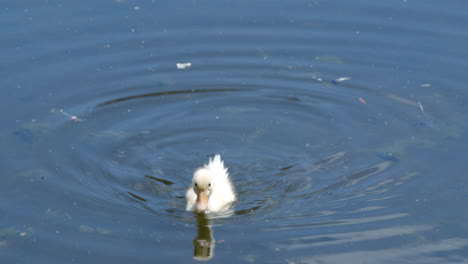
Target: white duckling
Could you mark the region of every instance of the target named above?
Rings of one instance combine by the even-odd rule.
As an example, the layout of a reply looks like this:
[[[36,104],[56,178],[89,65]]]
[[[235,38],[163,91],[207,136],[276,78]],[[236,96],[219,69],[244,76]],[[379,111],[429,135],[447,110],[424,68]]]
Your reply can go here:
[[[236,201],[236,196],[231,182],[229,178],[228,171],[221,159],[220,155],[215,155],[214,158],[209,160],[209,163],[196,170],[193,176],[192,185],[188,190],[186,194],[187,203],[186,210],[191,211],[206,212],[204,211],[215,212],[221,212],[227,210],[232,202]]]

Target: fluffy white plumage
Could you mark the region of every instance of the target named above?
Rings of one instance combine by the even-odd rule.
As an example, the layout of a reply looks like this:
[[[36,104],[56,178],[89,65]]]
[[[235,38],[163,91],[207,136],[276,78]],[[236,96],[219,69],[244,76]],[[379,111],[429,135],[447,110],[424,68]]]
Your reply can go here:
[[[187,191],[186,195],[187,203],[186,210],[202,212],[206,211],[211,212],[221,212],[229,209],[231,203],[235,201],[236,197],[231,181],[230,181],[227,168],[224,167],[224,163],[221,159],[220,155],[215,155],[209,162],[202,167],[196,170],[194,173],[191,187]]]

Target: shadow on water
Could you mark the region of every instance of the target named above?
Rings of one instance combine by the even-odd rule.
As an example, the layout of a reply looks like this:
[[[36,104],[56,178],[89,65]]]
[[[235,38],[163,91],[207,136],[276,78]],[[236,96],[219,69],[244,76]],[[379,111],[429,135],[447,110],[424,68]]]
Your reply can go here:
[[[146,98],[162,96],[168,95],[187,94],[201,93],[224,92],[232,92],[241,91],[244,89],[230,88],[220,88],[216,89],[194,89],[188,90],[168,91],[158,92],[142,94],[128,96],[110,100],[108,101],[103,102],[97,105],[97,107],[100,107],[112,104],[126,101],[130,100]]]
[[[156,176],[145,175],[143,176],[149,179],[154,180],[154,181],[162,183],[166,185],[170,185],[169,186],[174,184],[175,183],[168,180],[163,179],[155,177]]]
[[[347,186],[358,184],[358,183],[366,178],[376,174],[388,168],[392,163],[387,161],[380,163],[368,168],[363,169],[345,176],[342,179],[335,183],[319,191],[321,192],[325,192],[346,187]]]

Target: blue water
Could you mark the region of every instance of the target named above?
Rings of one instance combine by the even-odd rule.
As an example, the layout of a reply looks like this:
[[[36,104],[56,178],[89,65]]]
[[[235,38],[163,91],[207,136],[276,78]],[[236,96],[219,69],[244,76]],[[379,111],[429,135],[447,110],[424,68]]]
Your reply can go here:
[[[222,1],[16,1],[6,0],[0,7],[2,30],[0,45],[0,140],[2,148],[0,155],[0,263],[192,263],[204,259],[219,263],[468,263],[468,180],[466,176],[468,52],[468,3],[459,1]],[[230,215],[195,214],[185,211],[185,191],[190,184],[193,171],[219,152],[225,161],[239,197]]]

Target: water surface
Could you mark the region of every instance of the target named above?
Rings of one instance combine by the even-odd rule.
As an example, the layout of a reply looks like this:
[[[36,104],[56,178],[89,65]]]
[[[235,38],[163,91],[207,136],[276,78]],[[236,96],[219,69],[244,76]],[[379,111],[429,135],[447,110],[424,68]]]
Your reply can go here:
[[[0,189],[0,259],[6,263],[150,263],[197,262],[201,257],[224,263],[468,263],[468,227],[467,223],[468,181],[466,175],[467,84],[468,6],[464,1],[392,1],[384,3],[369,1],[254,1],[83,1],[76,2],[58,1],[5,1],[0,10],[4,28],[0,45],[1,92],[0,101],[2,122],[0,126],[2,183]],[[194,170],[216,153],[222,154],[239,196],[231,215],[198,215],[185,211],[185,194]]]

